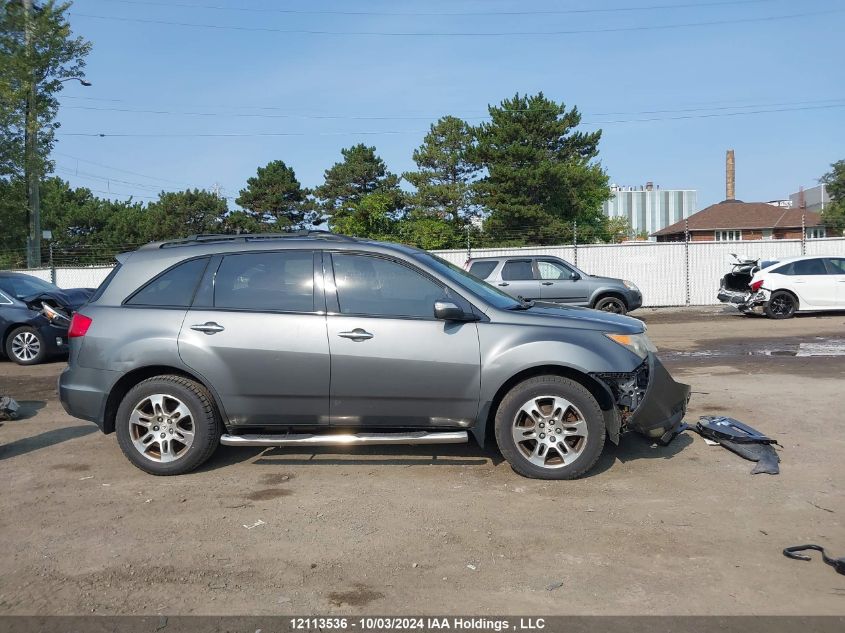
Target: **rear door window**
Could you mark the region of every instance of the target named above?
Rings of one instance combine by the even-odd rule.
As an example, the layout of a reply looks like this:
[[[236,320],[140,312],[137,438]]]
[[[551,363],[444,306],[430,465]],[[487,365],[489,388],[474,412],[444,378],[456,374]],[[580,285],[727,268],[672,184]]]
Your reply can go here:
[[[498,261],[479,261],[474,263],[470,266],[469,273],[478,278],[483,280],[488,278],[493,272],[498,264]]]
[[[825,260],[830,274],[837,275],[845,275],[845,258],[828,258]]]
[[[793,271],[791,274],[799,276],[802,275],[824,275],[828,274],[822,259],[811,259],[809,260],[801,260],[793,262]]]
[[[507,281],[530,280],[534,279],[532,263],[531,259],[508,260],[504,266],[502,272],[502,279]]]
[[[266,252],[226,255],[217,272],[214,285],[214,308],[261,311],[314,312],[314,286],[313,282],[314,256],[312,251],[292,251]]]
[[[203,257],[186,261],[171,268],[158,276],[130,297],[125,303],[129,305],[159,307],[187,307],[191,304],[196,288],[208,262],[209,257]]]

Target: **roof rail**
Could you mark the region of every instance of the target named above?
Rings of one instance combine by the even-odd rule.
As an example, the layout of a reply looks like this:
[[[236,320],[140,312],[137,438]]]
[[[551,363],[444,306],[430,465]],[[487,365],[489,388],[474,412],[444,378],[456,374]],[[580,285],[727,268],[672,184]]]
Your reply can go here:
[[[157,248],[164,248],[191,245],[226,242],[267,241],[281,239],[312,238],[340,241],[358,241],[354,237],[318,230],[304,230],[295,232],[275,233],[252,233],[230,234],[198,234],[177,240],[166,241],[159,244]]]

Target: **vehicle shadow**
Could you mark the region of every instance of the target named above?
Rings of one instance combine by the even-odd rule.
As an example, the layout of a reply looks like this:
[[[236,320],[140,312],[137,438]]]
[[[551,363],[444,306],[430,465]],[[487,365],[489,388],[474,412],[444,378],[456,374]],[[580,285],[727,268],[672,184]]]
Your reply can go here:
[[[21,401],[18,401],[19,408],[16,413],[15,420],[25,420],[34,417],[37,413],[37,412],[45,407],[47,403],[43,400],[25,400]]]
[[[221,447],[209,461],[199,468],[197,472],[207,471],[250,460],[257,465],[289,466],[300,465],[326,466],[351,465],[385,465],[402,466],[421,465],[444,466],[470,466],[497,465],[504,460],[497,450],[482,448],[471,442],[466,444],[446,445],[396,445],[347,447],[335,446],[302,448],[298,447]]]
[[[643,436],[633,433],[625,436],[618,446],[609,441],[606,442],[604,450],[597,463],[585,477],[586,478],[602,473],[610,469],[617,460],[624,463],[641,459],[670,459],[681,452],[694,441],[689,432],[683,432],[677,436],[666,446],[662,446]]]
[[[98,430],[94,425],[80,425],[47,431],[34,436],[20,439],[7,444],[0,444],[0,460],[16,457],[27,453],[91,434]]]

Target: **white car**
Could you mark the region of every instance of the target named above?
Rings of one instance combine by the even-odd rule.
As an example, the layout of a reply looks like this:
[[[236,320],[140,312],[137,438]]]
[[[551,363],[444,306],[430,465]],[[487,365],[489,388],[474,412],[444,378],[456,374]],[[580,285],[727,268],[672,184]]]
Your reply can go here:
[[[771,263],[754,273],[749,284],[750,292],[744,307],[749,310],[762,311],[768,316],[777,319],[791,318],[796,312],[845,310],[845,257],[801,256],[782,259]]]

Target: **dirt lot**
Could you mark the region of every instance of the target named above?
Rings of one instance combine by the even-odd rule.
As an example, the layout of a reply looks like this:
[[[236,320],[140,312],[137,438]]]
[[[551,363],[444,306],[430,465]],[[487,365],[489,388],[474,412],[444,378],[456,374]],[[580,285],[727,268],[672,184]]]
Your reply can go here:
[[[688,422],[703,414],[729,414],[777,437],[783,448],[780,476],[749,475],[753,464],[688,433],[663,449],[635,436],[606,451],[592,477],[573,482],[540,482],[517,477],[495,451],[463,446],[298,451],[222,448],[201,471],[178,478],[156,478],[140,472],[124,459],[113,436],[101,436],[94,426],[65,415],[57,400],[54,384],[63,362],[25,369],[0,361],[0,390],[21,400],[28,417],[0,427],[0,473],[5,491],[0,501],[0,614],[37,614],[506,613],[517,614],[845,614],[845,578],[820,562],[790,561],[780,554],[784,546],[814,541],[845,557],[845,416],[841,407],[845,356],[804,356],[821,348],[835,355],[845,341],[845,316],[804,317],[782,322],[736,316],[719,310],[640,310],[671,371],[694,388]]]

